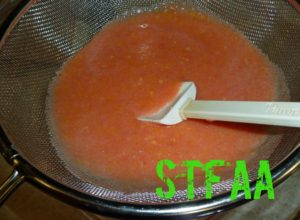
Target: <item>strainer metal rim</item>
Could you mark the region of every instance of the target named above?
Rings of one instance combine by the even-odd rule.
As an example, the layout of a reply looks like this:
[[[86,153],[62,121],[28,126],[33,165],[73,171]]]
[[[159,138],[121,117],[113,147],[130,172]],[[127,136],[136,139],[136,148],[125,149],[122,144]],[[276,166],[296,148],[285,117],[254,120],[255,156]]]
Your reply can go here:
[[[244,199],[244,193],[239,192],[236,200],[232,201],[230,199],[230,192],[215,197],[211,200],[190,201],[190,202],[171,204],[149,205],[143,205],[110,201],[85,194],[63,185],[45,175],[20,156],[18,154],[12,147],[12,145],[1,126],[0,128],[0,151],[4,158],[19,172],[18,176],[24,176],[29,182],[53,196],[66,202],[71,205],[91,211],[96,213],[110,216],[125,217],[152,217],[169,218],[182,216],[187,217],[202,217],[211,215],[230,209],[234,208],[251,200]],[[272,170],[272,175],[273,183],[275,187],[281,183],[300,168],[300,146],[298,146],[281,164]],[[250,185],[251,193],[253,194],[255,190],[255,184],[253,181]]]
[[[13,166],[16,171],[17,177],[28,180],[29,182],[50,194],[72,205],[92,211],[96,213],[112,216],[123,217],[160,217],[169,218],[182,216],[187,217],[199,217],[212,215],[235,207],[252,200],[244,200],[244,193],[239,192],[237,200],[230,201],[230,192],[215,197],[211,200],[202,200],[171,204],[149,205],[144,205],[120,202],[106,200],[77,191],[60,183],[45,175],[34,167],[17,153],[14,149],[0,123],[0,152],[7,161]],[[288,157],[272,170],[272,177],[274,186],[279,185],[300,167],[300,144]],[[7,35],[14,26],[18,20],[20,15],[25,12],[28,5],[35,1],[28,0],[24,0],[11,14],[5,22],[5,25],[0,28],[0,42],[4,43],[3,36]],[[253,181],[250,185],[252,194],[255,190],[255,184]]]

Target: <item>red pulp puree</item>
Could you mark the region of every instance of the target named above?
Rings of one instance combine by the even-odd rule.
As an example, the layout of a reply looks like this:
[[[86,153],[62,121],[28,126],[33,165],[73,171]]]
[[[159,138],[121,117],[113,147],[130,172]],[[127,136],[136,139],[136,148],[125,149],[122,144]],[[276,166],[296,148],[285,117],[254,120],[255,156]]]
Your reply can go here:
[[[185,11],[168,10],[145,13],[129,17],[123,20],[111,23],[95,36],[93,40],[64,65],[51,90],[51,115],[58,142],[57,150],[70,165],[96,178],[102,178],[127,184],[146,185],[158,182],[155,169],[157,162],[163,159],[169,159],[179,164],[184,160],[198,160],[206,162],[212,159],[220,159],[233,162],[238,159],[249,159],[260,144],[266,140],[267,134],[265,127],[233,123],[211,122],[200,120],[188,120],[174,126],[167,126],[139,121],[137,117],[155,112],[175,96],[182,81],[195,81],[198,91],[197,99],[210,100],[273,100],[277,98],[277,85],[278,77],[268,59],[242,35],[231,27],[203,14]]]

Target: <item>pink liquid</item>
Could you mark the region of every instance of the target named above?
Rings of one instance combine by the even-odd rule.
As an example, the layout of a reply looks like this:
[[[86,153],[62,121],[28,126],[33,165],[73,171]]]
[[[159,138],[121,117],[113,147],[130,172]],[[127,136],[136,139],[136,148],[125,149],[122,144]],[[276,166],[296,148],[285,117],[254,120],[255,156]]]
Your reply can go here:
[[[222,23],[202,14],[170,10],[166,12],[156,12],[141,14],[108,25],[85,47],[65,65],[54,85],[51,97],[52,115],[59,142],[58,150],[72,165],[96,178],[101,177],[129,184],[145,185],[157,182],[155,167],[159,160],[170,159],[179,164],[184,160],[199,160],[206,162],[212,159],[221,159],[232,162],[239,159],[249,159],[258,147],[268,136],[265,127],[233,123],[210,122],[198,120],[188,120],[175,126],[166,126],[142,122],[136,119],[141,115],[154,112],[175,96],[181,81],[195,81],[198,91],[197,99],[210,100],[261,100],[266,101],[276,99],[278,77],[267,58],[255,47],[239,33]]]

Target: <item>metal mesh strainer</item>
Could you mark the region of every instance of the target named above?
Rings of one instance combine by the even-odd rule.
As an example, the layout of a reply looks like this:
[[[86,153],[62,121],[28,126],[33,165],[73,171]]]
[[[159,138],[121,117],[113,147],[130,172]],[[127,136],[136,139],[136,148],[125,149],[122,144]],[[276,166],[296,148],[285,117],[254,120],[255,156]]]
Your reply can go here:
[[[220,210],[231,203],[228,199],[228,192],[231,188],[230,179],[215,186],[215,193],[219,195],[220,200],[208,201],[202,200],[204,191],[201,187],[196,190],[196,200],[192,202],[186,202],[186,192],[179,190],[173,200],[165,201],[158,198],[153,192],[143,193],[126,194],[96,186],[84,180],[78,178],[68,171],[50,143],[50,139],[46,123],[45,104],[49,83],[57,71],[64,62],[86,44],[106,23],[128,11],[151,8],[169,2],[162,0],[97,0],[83,1],[77,0],[67,1],[63,0],[49,1],[30,1],[19,17],[18,22],[9,29],[0,44],[0,123],[12,145],[13,151],[26,160],[21,159],[17,162],[25,165],[19,168],[36,182],[53,189],[57,192],[63,190],[65,195],[80,200],[82,204],[100,212],[113,212],[127,214],[150,216],[158,214],[168,216],[176,214],[194,214]],[[292,101],[300,101],[300,52],[300,16],[285,0],[256,0],[252,1],[236,0],[229,1],[211,0],[180,1],[187,2],[196,8],[216,16],[238,28],[276,64],[282,69],[287,80]],[[299,160],[299,150],[296,151],[300,138],[299,129],[285,129],[280,143],[273,147],[274,151],[267,155],[261,153],[253,160],[268,159],[274,169],[286,159],[285,167],[275,172],[273,178],[281,179]],[[6,152],[10,151],[12,147],[6,147]],[[250,179],[255,180],[254,171]]]

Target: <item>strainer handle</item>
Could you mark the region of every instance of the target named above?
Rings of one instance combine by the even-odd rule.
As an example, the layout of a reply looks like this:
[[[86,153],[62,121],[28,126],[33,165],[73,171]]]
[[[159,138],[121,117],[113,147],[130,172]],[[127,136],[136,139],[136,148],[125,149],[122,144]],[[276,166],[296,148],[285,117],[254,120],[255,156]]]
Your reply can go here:
[[[14,190],[24,181],[24,176],[21,174],[16,170],[14,170],[10,176],[7,179],[0,187],[0,207]]]

